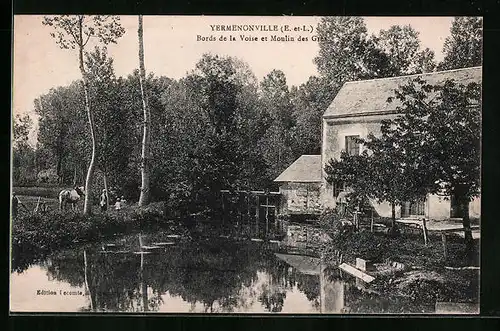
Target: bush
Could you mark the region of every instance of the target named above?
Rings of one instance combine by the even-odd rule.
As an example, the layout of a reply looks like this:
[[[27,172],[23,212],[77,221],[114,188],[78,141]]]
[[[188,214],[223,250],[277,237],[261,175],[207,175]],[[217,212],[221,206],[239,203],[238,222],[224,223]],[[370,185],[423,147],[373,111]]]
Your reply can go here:
[[[339,216],[335,210],[327,209],[321,215],[319,219],[319,224],[322,229],[333,239],[337,237],[345,235],[354,232],[354,225],[352,221],[344,217]]]

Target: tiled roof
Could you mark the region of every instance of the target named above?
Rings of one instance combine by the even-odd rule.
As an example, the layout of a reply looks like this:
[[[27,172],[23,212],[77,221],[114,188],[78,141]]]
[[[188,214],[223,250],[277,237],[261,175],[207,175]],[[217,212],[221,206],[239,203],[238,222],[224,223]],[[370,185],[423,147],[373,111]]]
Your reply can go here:
[[[399,86],[404,84],[410,80],[419,77],[428,83],[434,85],[439,84],[449,79],[454,79],[457,83],[466,84],[472,82],[480,83],[482,80],[482,67],[472,67],[467,68],[413,75],[349,82],[345,83],[323,115],[325,117],[359,114],[370,112],[389,111],[394,111],[398,105],[396,99],[391,103],[387,102],[388,97],[394,96],[394,90],[397,90]]]
[[[274,181],[277,182],[322,182],[322,174],[321,155],[303,155],[293,163],[277,177]]]

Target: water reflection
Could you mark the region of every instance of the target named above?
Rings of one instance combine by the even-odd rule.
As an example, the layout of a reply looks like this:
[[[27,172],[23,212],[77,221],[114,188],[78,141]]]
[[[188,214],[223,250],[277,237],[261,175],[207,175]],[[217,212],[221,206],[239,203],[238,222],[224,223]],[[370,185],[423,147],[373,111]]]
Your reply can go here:
[[[390,312],[383,300],[370,296],[354,285],[354,280],[343,279],[337,270],[326,269],[318,257],[301,255],[279,251],[269,244],[247,241],[238,242],[229,240],[204,240],[197,242],[184,242],[177,240],[172,246],[167,243],[172,239],[154,235],[144,237],[150,251],[140,255],[142,243],[138,243],[137,237],[125,238],[117,241],[114,251],[105,250],[103,245],[70,250],[53,254],[46,261],[32,265],[20,273],[14,271],[11,276],[11,311],[72,311],[145,312],[250,313],[326,313],[330,314],[347,312],[376,313]],[[80,291],[82,295],[64,297],[60,295],[36,295],[36,291],[42,289],[55,291],[66,290]]]

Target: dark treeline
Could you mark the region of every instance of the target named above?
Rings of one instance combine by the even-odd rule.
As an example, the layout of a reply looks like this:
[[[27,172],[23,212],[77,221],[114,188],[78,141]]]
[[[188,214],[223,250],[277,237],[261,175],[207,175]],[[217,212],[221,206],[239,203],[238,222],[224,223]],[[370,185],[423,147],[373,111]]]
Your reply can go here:
[[[274,69],[259,82],[247,64],[236,58],[205,54],[185,77],[178,80],[149,73],[145,82],[151,117],[151,159],[147,160],[151,170],[152,201],[166,201],[170,207],[191,212],[202,211],[208,206],[216,206],[220,189],[274,189],[272,180],[302,154],[319,154],[321,149],[321,116],[345,81],[402,75],[456,67],[477,50],[463,49],[463,38],[475,41],[476,34],[465,35],[463,31],[478,31],[466,26],[481,26],[481,19],[456,18],[445,46],[445,61],[436,65],[433,52],[422,48],[417,32],[409,26],[394,26],[375,35],[369,36],[362,18],[330,17],[321,19],[317,30],[322,39],[318,56],[314,60],[319,73],[300,86],[289,86],[284,73]],[[128,200],[137,202],[140,192],[141,178],[140,174],[143,115],[138,69],[126,77],[117,77],[105,48],[95,48],[84,56],[90,91],[90,101],[94,114],[97,144],[97,170],[92,196],[97,199],[106,179],[107,185]],[[27,135],[31,126],[31,119],[18,117],[14,124],[14,185],[51,183],[59,186],[83,185],[91,154],[91,143],[81,82],[75,81],[71,85],[54,88],[34,101],[34,110],[39,119],[37,147],[27,145]],[[467,65],[480,65],[481,58],[474,57]],[[482,44],[470,43],[470,47],[480,48]],[[459,35],[461,39],[459,45],[455,41]]]

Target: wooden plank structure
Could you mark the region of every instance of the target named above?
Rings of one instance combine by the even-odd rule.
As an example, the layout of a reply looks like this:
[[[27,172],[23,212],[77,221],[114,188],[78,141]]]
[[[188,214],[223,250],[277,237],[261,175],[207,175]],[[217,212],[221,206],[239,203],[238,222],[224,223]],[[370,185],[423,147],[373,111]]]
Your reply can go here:
[[[236,204],[239,206],[236,209],[236,225],[239,226],[240,222],[244,220],[245,218],[250,221],[251,216],[251,210],[255,207],[255,212],[254,216],[255,220],[255,230],[258,234],[260,227],[261,210],[264,209],[265,233],[266,236],[269,232],[269,222],[271,215],[274,217],[275,222],[275,226],[277,226],[277,216],[279,208],[279,204],[281,196],[280,192],[245,190],[221,190],[222,199],[222,207],[225,218],[233,211],[234,204],[232,205],[228,203],[226,197],[229,195],[238,195]]]
[[[362,280],[366,283],[370,283],[371,282],[375,279],[373,276],[369,275],[362,271],[348,264],[344,263],[343,263],[339,265],[340,269],[353,276]]]

